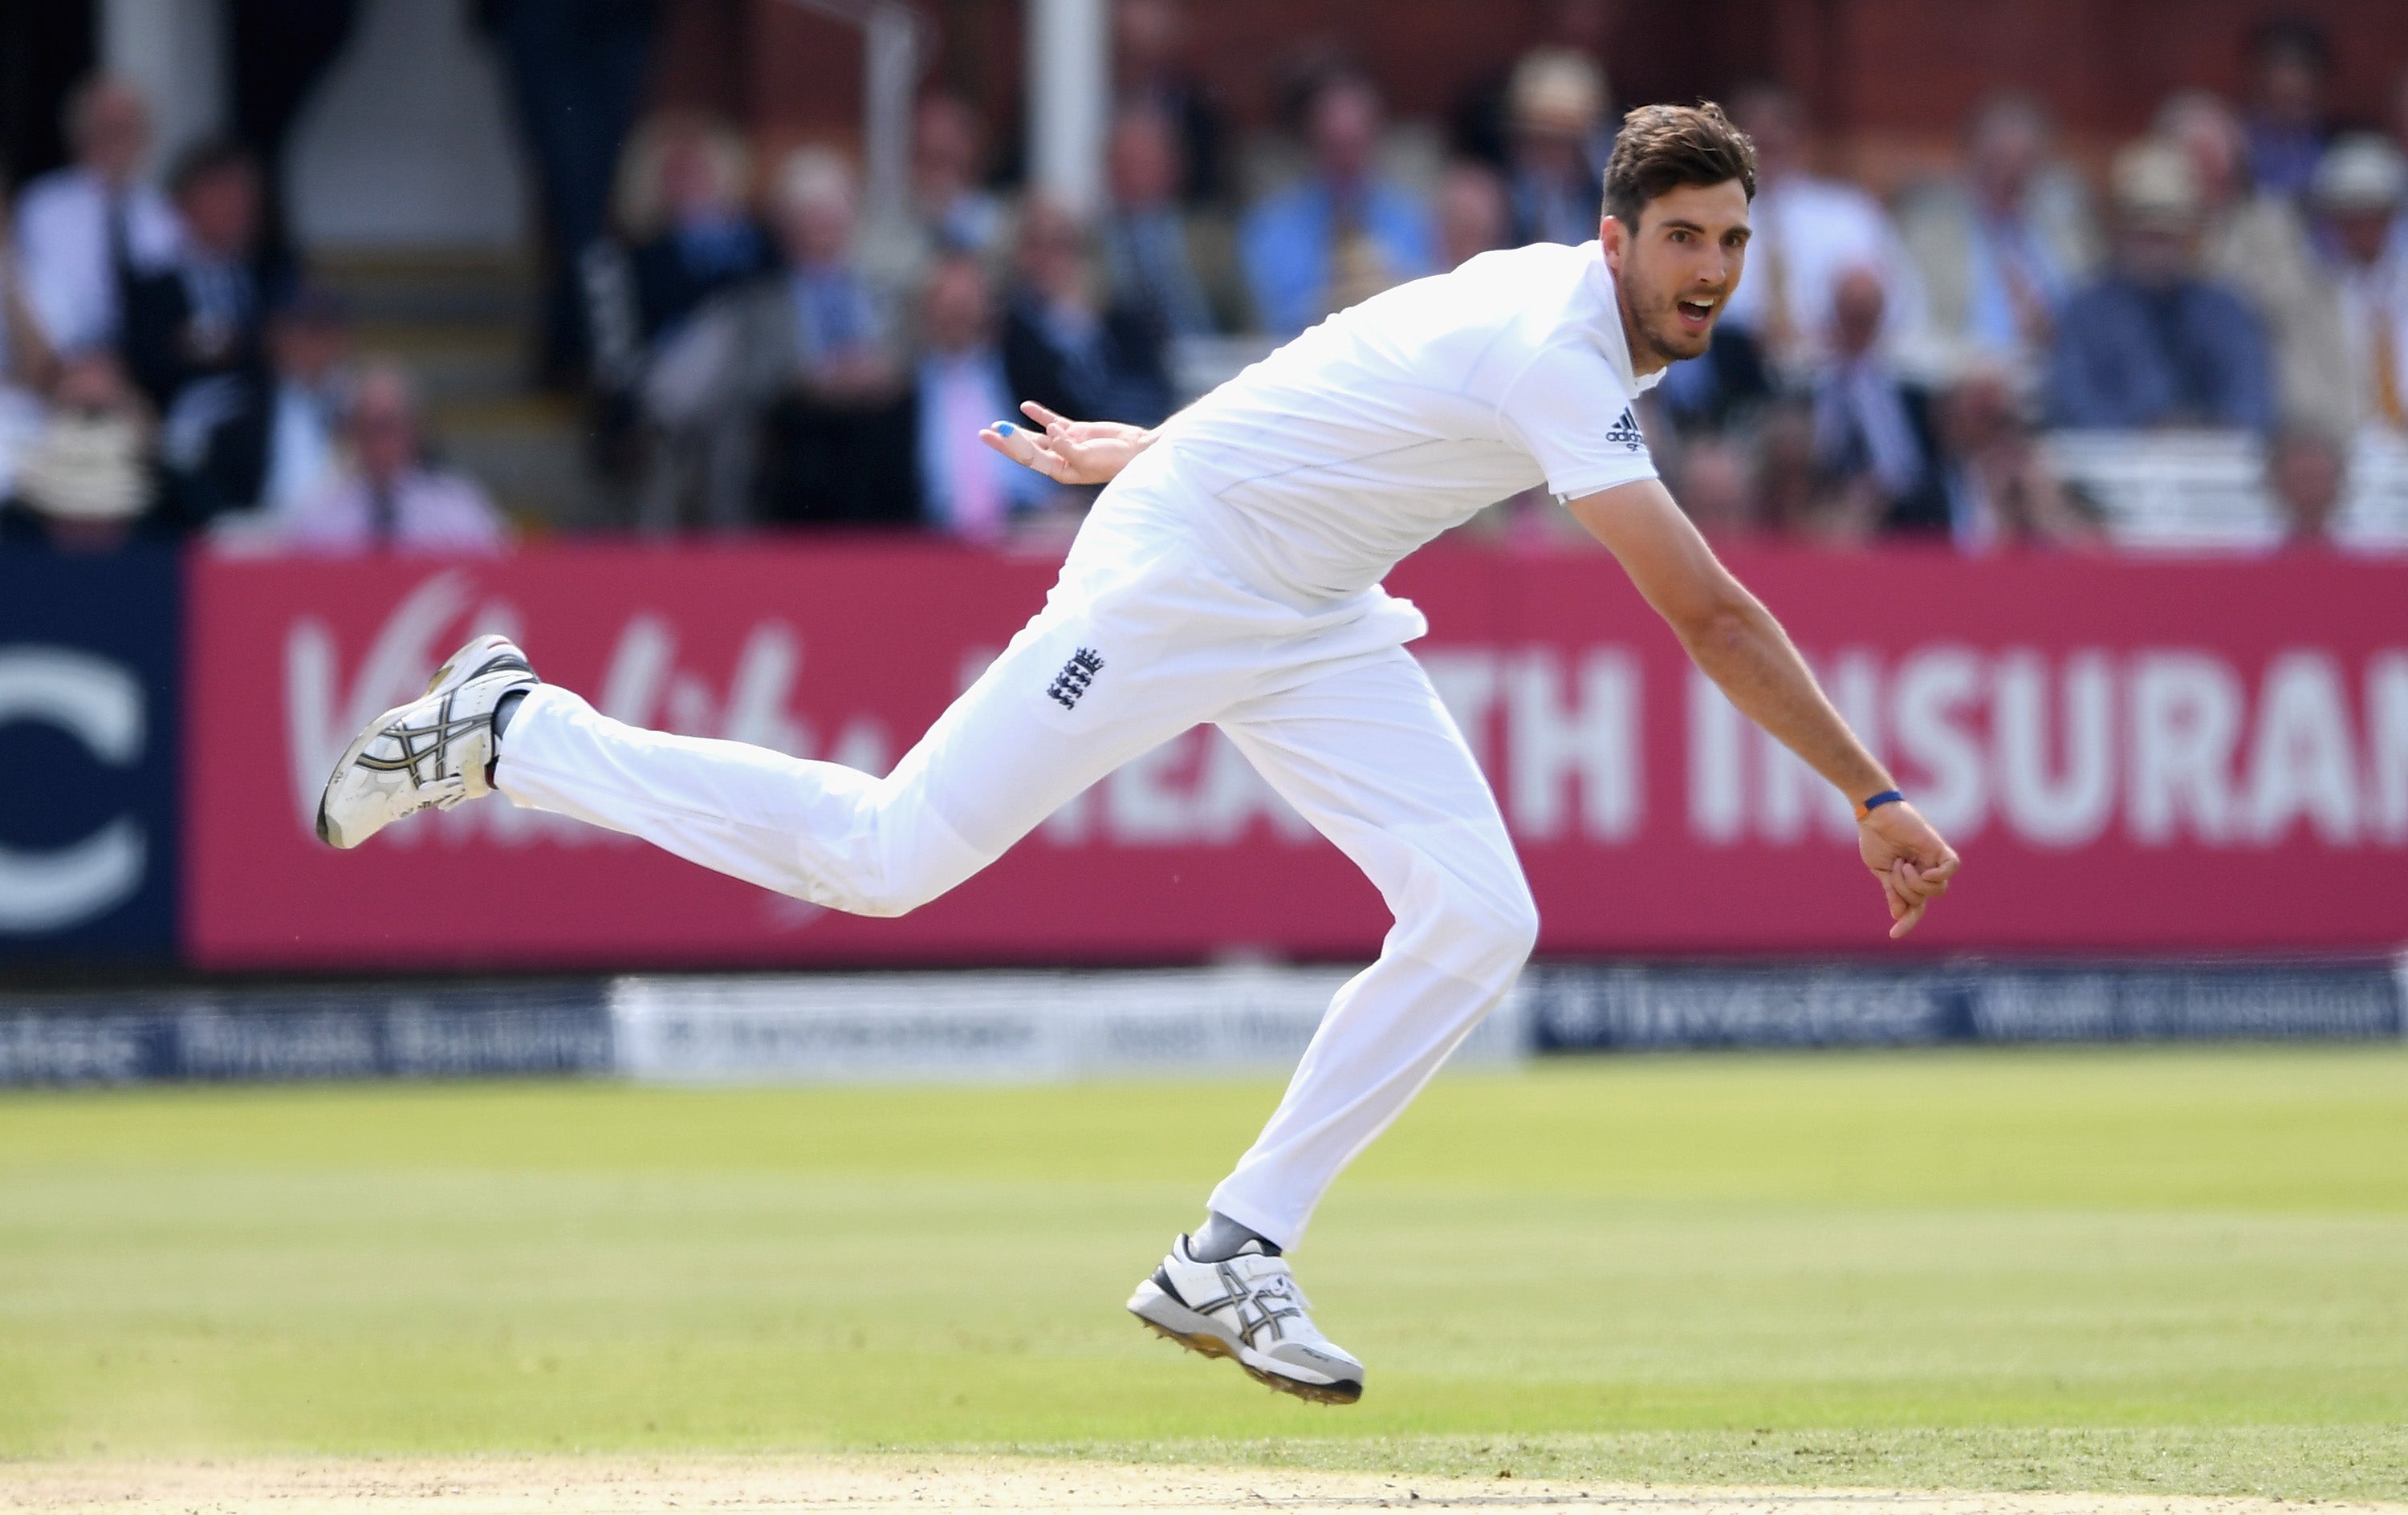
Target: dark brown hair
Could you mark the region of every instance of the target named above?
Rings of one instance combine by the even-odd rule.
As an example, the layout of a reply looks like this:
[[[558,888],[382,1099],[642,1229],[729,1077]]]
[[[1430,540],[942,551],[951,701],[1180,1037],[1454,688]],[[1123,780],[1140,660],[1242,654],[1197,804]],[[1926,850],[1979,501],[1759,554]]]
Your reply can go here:
[[[1754,144],[1729,121],[1719,106],[1708,100],[1694,107],[1654,105],[1635,108],[1626,116],[1611,155],[1604,178],[1604,209],[1635,234],[1644,205],[1674,188],[1691,185],[1707,186],[1738,179],[1751,202],[1756,191]]]

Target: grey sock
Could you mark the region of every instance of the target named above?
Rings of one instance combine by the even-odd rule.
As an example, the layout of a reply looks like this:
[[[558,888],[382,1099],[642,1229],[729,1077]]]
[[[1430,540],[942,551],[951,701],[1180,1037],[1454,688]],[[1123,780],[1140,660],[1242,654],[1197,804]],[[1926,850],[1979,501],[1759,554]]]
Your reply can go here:
[[[523,688],[504,693],[497,702],[491,719],[496,743],[506,735],[507,726],[528,692]]]
[[[1236,1255],[1251,1242],[1259,1243],[1265,1255],[1279,1256],[1282,1250],[1268,1238],[1216,1211],[1211,1211],[1205,1223],[1192,1235],[1189,1244],[1190,1254],[1198,1262],[1211,1263],[1225,1261]]]
[[[494,786],[499,753],[498,749],[507,726],[528,692],[523,688],[505,693],[497,701],[490,719],[494,738],[493,754],[484,769],[485,781],[489,789]]]

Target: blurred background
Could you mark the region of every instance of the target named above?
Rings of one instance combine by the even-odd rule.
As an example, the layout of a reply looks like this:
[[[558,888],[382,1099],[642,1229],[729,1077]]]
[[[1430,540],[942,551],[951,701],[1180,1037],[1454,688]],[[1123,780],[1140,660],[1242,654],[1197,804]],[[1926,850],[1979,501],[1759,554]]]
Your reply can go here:
[[[602,1066],[637,1041],[638,969],[1209,966],[1149,1055],[1284,1056],[1329,987],[1321,968],[1377,950],[1378,902],[1207,732],[1117,776],[962,893],[903,923],[838,920],[515,811],[431,819],[342,860],[308,840],[308,808],[331,753],[472,628],[524,632],[542,667],[625,718],[883,769],[1035,605],[1087,501],[984,453],[973,433],[1026,397],[1075,415],[1153,423],[1337,307],[1497,248],[1595,236],[1602,164],[1630,107],[1714,97],[1756,137],[1762,171],[1748,278],[1708,356],[1675,367],[1641,418],[1675,495],[1793,625],[1840,700],[1972,859],[1964,901],[1899,967],[1854,895],[1846,816],[1701,688],[1544,497],[1506,500],[1397,576],[1440,623],[1426,657],[1503,793],[1550,928],[1505,1045],[2399,1032],[2408,893],[2408,16],[2384,0],[125,0],[0,5],[0,1081],[237,1071]],[[1017,1015],[1060,998],[992,975],[917,983],[909,1002]],[[849,1001],[797,1060],[865,1055],[898,991]],[[837,1002],[827,984],[763,989],[749,1014]],[[677,1007],[746,984],[692,979]]]

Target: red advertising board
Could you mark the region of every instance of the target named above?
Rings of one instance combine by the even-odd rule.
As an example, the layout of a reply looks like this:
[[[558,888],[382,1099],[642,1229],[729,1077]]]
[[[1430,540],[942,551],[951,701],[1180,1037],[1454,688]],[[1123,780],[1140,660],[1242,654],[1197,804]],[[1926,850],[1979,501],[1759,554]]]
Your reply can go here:
[[[1889,945],[1877,891],[1855,860],[1847,808],[1701,682],[1608,558],[1435,548],[1406,563],[1390,583],[1430,613],[1422,655],[1496,783],[1541,905],[1544,953],[2367,950],[2408,943],[2408,565],[2304,557],[2234,563],[2139,563],[2086,556],[1963,560],[1936,552],[1745,554],[1732,565],[1784,619],[1842,707],[1967,855],[1961,887],[1902,950]],[[358,724],[416,692],[429,667],[474,630],[513,631],[545,674],[623,719],[883,770],[1039,603],[1054,565],[926,543],[869,541],[681,548],[554,546],[483,563],[195,560],[189,595],[186,950],[207,967],[581,966],[1188,960],[1243,950],[1344,958],[1375,951],[1385,920],[1374,893],[1205,729],[1121,770],[956,893],[898,921],[853,919],[748,888],[615,836],[491,802],[412,820],[351,854],[318,845],[308,822],[322,775]]]

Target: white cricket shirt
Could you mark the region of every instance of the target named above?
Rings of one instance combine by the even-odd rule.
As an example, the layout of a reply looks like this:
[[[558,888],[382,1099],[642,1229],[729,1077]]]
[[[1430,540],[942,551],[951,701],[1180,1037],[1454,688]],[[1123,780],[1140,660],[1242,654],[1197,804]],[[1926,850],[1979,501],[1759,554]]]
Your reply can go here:
[[[1488,506],[1539,484],[1566,500],[1656,475],[1631,402],[1661,375],[1633,376],[1611,274],[1596,241],[1578,248],[1549,244],[1479,255],[1454,272],[1401,285],[1326,320],[1179,414],[1123,477],[1128,492],[1156,508],[1171,508],[1228,565],[1281,596],[1324,601],[1374,586],[1400,558]]]

